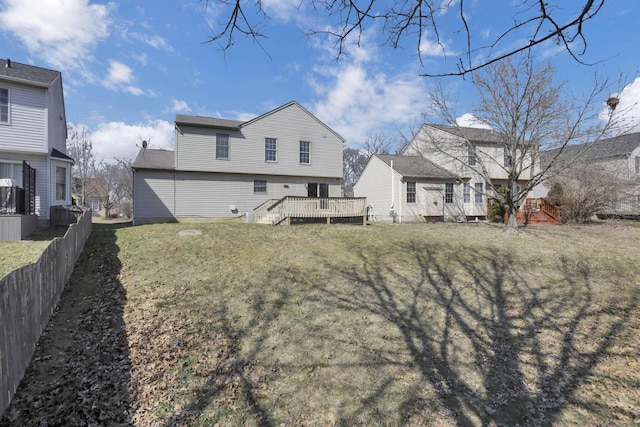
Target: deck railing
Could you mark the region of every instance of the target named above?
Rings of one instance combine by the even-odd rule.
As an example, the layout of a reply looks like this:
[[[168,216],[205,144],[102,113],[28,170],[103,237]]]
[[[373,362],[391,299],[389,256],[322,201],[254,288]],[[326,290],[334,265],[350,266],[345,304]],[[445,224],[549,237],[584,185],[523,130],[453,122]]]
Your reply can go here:
[[[366,198],[322,198],[304,197],[286,196],[272,203],[265,202],[259,207],[254,210],[255,216],[255,222],[277,225],[284,223],[286,220],[289,225],[291,219],[320,218],[326,218],[328,224],[332,218],[340,218],[363,217],[364,222],[366,219]]]

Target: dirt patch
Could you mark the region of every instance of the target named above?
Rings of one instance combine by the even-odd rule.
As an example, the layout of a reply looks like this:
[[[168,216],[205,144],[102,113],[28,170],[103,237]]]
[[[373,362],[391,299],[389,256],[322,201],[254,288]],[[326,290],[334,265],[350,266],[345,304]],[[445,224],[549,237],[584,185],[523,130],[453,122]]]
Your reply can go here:
[[[118,279],[120,267],[113,229],[97,226],[86,245],[84,251],[56,310],[37,346],[29,368],[11,403],[0,422],[0,426],[47,425],[130,425],[128,410],[130,405],[128,391],[130,365],[128,344],[124,328],[122,313],[126,300],[126,294]]]
[[[179,232],[178,231],[178,235],[182,237],[191,236],[197,236],[202,235],[202,232],[199,230],[183,230]]]

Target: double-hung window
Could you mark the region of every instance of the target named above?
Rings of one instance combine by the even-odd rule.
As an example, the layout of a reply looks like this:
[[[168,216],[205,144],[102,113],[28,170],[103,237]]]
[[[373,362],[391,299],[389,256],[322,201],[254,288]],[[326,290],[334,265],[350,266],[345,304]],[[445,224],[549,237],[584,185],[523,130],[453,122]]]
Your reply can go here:
[[[268,162],[276,162],[277,160],[277,140],[274,138],[265,138],[265,161]]]
[[[0,88],[0,124],[9,124],[9,90],[5,88]]]
[[[470,186],[468,183],[464,183],[463,190],[463,202],[466,203],[470,203]]]
[[[62,201],[66,200],[67,176],[67,169],[64,167],[56,166],[56,201]]]
[[[475,200],[474,200],[476,204],[480,204],[483,203],[484,199],[483,194],[483,183],[475,183],[475,189],[474,187],[475,193]]]
[[[229,159],[229,134],[216,133],[216,159]]]
[[[507,168],[508,168],[512,166],[512,162],[513,160],[508,148],[506,147],[504,147],[504,167]]]
[[[407,203],[416,203],[416,182],[408,182],[406,183],[407,189],[407,200],[406,198]]]
[[[452,183],[445,183],[445,204],[452,204],[454,200],[454,184]]]
[[[468,165],[471,166],[475,166],[476,164],[476,153],[474,148],[470,148],[468,151]]]
[[[310,164],[311,144],[309,141],[300,141],[299,144],[299,158],[300,164]]]
[[[265,180],[254,180],[254,193],[266,193],[267,191],[267,181]]]
[[[636,174],[640,174],[640,156],[636,156],[635,159],[635,172]]]

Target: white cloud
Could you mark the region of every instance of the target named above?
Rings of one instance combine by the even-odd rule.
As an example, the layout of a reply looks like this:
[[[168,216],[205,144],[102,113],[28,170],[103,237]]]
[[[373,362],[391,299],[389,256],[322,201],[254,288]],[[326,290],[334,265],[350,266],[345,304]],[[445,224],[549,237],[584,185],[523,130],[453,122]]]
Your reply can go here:
[[[420,40],[419,51],[420,55],[425,56],[439,56],[441,57],[445,55],[454,56],[458,55],[458,53],[452,49],[450,50],[446,47],[449,43],[442,40],[430,40],[431,33],[425,30]]]
[[[85,62],[92,59],[92,53],[95,46],[108,35],[108,26],[110,22],[108,5],[91,3],[87,0],[5,0],[1,3],[4,7],[0,14],[0,26],[4,29],[12,32],[16,38],[22,41],[30,53],[40,57],[57,69],[65,71],[72,69],[82,70]]]
[[[390,133],[404,130],[420,116],[424,109],[424,98],[427,90],[424,81],[416,72],[410,71],[391,76],[382,72],[372,73],[368,59],[375,56],[368,54],[351,55],[350,59],[356,58],[359,60],[351,63],[342,62],[333,67],[315,68],[316,74],[308,79],[313,91],[322,98],[313,104],[310,109],[318,117],[344,137],[351,146],[361,145],[368,136],[374,133]],[[367,58],[362,62],[358,61]]]
[[[158,149],[173,149],[174,145],[174,123],[163,120],[151,120],[147,122],[139,124],[127,124],[123,122],[113,122],[103,123],[98,126],[97,130],[90,132],[90,138],[93,144],[94,151],[97,158],[110,162],[116,158],[121,159],[135,159],[143,140],[147,140],[149,148]]]
[[[168,52],[172,52],[173,48],[169,45],[164,37],[158,35],[140,34],[142,33],[133,32],[131,33],[127,33],[130,37],[147,45],[153,48],[158,50],[162,50]]]
[[[281,21],[286,22],[300,17],[300,8],[301,2],[298,0],[263,0],[261,4],[267,15]]]
[[[112,90],[120,89],[133,95],[138,96],[144,94],[143,90],[130,84],[133,79],[133,72],[131,68],[125,64],[121,62],[113,60],[109,60],[109,68],[107,76],[104,81],[104,86]]]
[[[172,104],[170,107],[165,110],[165,112],[169,112],[173,113],[180,114],[190,113],[192,110],[189,106],[187,102],[188,101],[182,100],[173,99],[171,100]]]

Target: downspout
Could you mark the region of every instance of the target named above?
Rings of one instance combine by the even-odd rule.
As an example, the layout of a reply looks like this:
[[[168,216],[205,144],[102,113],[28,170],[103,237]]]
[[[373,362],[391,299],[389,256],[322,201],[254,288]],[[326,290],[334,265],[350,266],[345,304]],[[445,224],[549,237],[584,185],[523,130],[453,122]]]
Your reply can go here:
[[[394,205],[395,197],[394,190],[395,186],[394,179],[394,175],[393,160],[390,161],[391,173],[391,196],[390,215],[393,223],[394,221],[395,223],[395,212]]]
[[[403,200],[406,200],[406,198],[403,198],[403,184],[401,179],[398,183],[399,187],[399,199],[398,218],[398,222],[401,223],[402,221],[402,214],[403,208],[402,210],[403,204]]]

